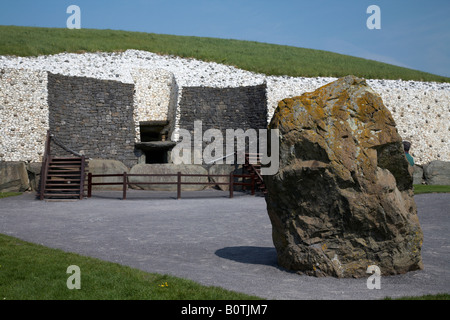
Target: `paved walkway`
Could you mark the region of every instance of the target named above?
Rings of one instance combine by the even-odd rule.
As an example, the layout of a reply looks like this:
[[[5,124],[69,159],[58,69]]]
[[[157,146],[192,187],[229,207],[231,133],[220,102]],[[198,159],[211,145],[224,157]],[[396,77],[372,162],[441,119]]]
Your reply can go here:
[[[130,191],[127,200],[121,200],[121,192],[97,192],[92,199],[70,202],[49,202],[34,200],[34,194],[29,194],[0,200],[0,232],[39,244],[123,264],[150,272],[164,273],[191,279],[205,285],[213,285],[270,299],[290,300],[311,299],[379,299],[387,296],[394,297],[450,292],[450,276],[448,271],[450,259],[450,194],[432,194],[416,196],[420,219],[425,238],[422,253],[425,269],[398,276],[381,277],[381,290],[368,290],[367,279],[342,279],[302,276],[284,271],[277,266],[276,254],[271,237],[271,225],[268,217],[264,198],[251,196],[236,192],[234,199],[229,199],[227,192],[209,190],[200,192],[182,192],[182,200],[176,200],[176,193],[160,192]]]

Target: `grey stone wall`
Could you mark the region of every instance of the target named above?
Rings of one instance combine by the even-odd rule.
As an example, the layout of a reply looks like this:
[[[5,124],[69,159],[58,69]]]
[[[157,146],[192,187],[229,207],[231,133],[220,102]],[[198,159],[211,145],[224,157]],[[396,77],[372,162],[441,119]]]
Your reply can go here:
[[[235,129],[240,128],[245,130],[250,128],[257,129],[267,128],[267,110],[266,85],[230,88],[192,87],[184,87],[182,91],[182,95],[179,106],[180,118],[178,127],[189,130],[193,130],[194,120],[202,120],[204,130],[212,128],[219,129]]]
[[[184,87],[179,102],[176,129],[184,129],[190,132],[193,140],[194,134],[194,121],[202,121],[202,136],[207,129],[217,129],[221,131],[225,144],[226,134],[226,129],[241,129],[245,131],[249,129],[267,129],[267,111],[266,84],[244,87],[226,88],[198,87]],[[208,143],[203,141],[203,151]],[[226,150],[224,145],[223,156],[226,156]],[[237,151],[236,140],[235,142],[235,151]],[[174,133],[174,140],[178,136]]]
[[[193,137],[194,121],[202,120],[202,133],[209,129],[219,129],[222,133],[225,143],[226,129],[240,129],[244,130],[253,129],[267,129],[267,110],[266,85],[264,85],[230,88],[193,87],[183,87],[182,94],[179,104],[179,118],[177,128],[190,131]],[[207,144],[203,142],[203,148]]]
[[[134,85],[113,81],[108,81],[82,77],[71,77],[48,73],[48,92],[49,122],[50,130],[63,145],[90,158],[114,159],[123,162],[126,166],[130,167],[138,163],[139,152],[135,151],[134,145],[136,133],[133,116]],[[55,147],[55,155],[67,155],[67,153]]]

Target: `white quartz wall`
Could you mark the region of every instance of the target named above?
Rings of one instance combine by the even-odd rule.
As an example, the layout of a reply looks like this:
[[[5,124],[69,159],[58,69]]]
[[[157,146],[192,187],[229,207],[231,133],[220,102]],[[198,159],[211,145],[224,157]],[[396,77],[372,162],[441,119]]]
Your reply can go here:
[[[43,155],[46,136],[49,125],[48,120],[47,87],[47,72],[41,71],[20,70],[14,69],[1,69],[0,75],[0,161],[17,161],[40,162]]]
[[[450,161],[450,146],[449,142],[450,130],[450,84],[443,84],[412,81],[390,80],[367,80],[368,84],[380,95],[385,105],[391,112],[393,117],[396,122],[398,131],[402,138],[412,143],[411,153],[418,164],[425,164],[434,160]],[[308,78],[268,77],[268,109],[269,119],[271,118],[279,101],[285,98],[296,96],[313,91],[319,87],[336,80],[336,78]]]
[[[135,123],[142,121],[168,120],[176,123],[175,107],[181,96],[182,88],[195,86],[224,87],[252,86],[267,82],[267,92],[269,121],[279,101],[285,98],[303,94],[337,79],[327,78],[277,77],[254,73],[229,66],[170,56],[162,56],[149,52],[134,50],[129,50],[119,53],[111,53],[61,54],[26,58],[18,57],[0,56],[0,69],[4,69],[0,83],[0,118],[2,124],[1,130],[0,161],[29,160],[36,162],[43,147],[44,132],[48,129],[48,113],[46,105],[46,71],[71,76],[83,76],[136,84],[135,106]],[[424,164],[434,160],[450,161],[450,145],[447,140],[450,133],[450,83],[439,83],[395,80],[369,80],[368,84],[379,94],[395,119],[400,134],[404,139],[412,142],[412,153],[417,163]],[[20,71],[11,69],[27,69],[36,71]],[[140,134],[137,130],[137,141]]]
[[[158,121],[174,121],[176,110],[178,95],[178,87],[174,75],[170,72],[163,69],[148,69],[140,68],[131,70],[131,75],[135,85],[134,108],[134,113],[136,133],[136,142],[140,141],[139,125],[141,122]]]

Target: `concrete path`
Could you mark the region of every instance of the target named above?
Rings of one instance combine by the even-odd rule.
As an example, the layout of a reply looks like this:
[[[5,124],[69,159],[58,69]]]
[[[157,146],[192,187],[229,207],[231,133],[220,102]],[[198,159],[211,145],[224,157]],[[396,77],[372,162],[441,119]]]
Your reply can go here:
[[[0,200],[0,232],[31,242],[118,263],[151,272],[162,273],[191,279],[205,285],[213,285],[270,299],[286,300],[321,299],[380,299],[387,296],[394,297],[441,293],[450,293],[450,275],[448,271],[450,260],[450,194],[436,194],[420,195],[415,197],[424,234],[423,255],[425,269],[398,276],[381,277],[381,289],[368,290],[367,279],[342,279],[302,276],[284,271],[277,266],[276,254],[271,237],[271,225],[268,217],[264,198],[236,192],[234,199],[229,199],[227,192],[210,190],[199,192],[183,192],[181,200],[176,200],[176,192],[129,191],[127,200],[121,200],[121,192],[96,192],[92,199],[70,202],[49,202],[34,200],[34,193]]]

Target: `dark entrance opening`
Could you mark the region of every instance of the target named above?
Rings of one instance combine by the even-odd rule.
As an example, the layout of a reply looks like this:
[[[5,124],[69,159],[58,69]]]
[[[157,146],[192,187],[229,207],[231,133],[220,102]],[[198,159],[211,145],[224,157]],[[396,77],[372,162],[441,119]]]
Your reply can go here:
[[[168,121],[151,121],[149,122],[141,122],[140,127],[141,143],[136,144],[136,147],[144,152],[145,156],[145,163],[149,164],[162,163],[168,163],[169,158],[168,153],[173,147],[176,144],[170,141],[166,141],[168,133]]]
[[[167,125],[167,121],[152,121],[150,122],[141,122],[140,124],[140,128],[141,142],[162,141],[164,141],[166,137],[167,133],[164,129],[165,129]]]
[[[145,163],[148,164],[167,163],[168,163],[167,155],[167,151],[165,150],[153,149],[155,150],[144,150],[144,152],[146,159]]]

